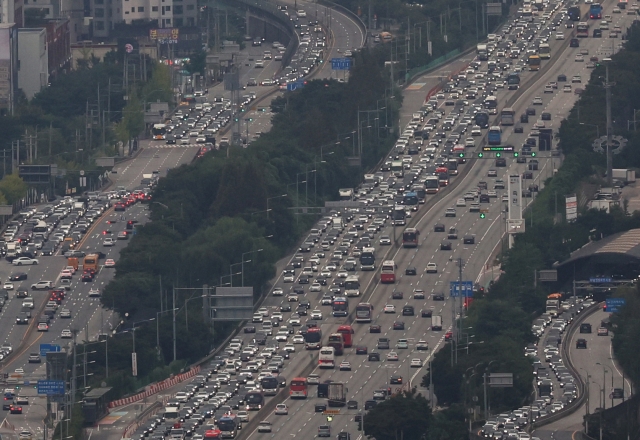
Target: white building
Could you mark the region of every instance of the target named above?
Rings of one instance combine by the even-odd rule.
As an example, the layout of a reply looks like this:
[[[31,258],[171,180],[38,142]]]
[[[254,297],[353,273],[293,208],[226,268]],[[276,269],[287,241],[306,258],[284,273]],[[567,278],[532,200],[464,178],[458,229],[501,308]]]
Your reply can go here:
[[[196,26],[198,13],[197,0],[90,0],[93,19],[93,37],[98,38],[107,38],[115,24],[123,22],[130,24],[135,20],[148,21],[156,21],[159,28],[167,28],[189,26]]]
[[[29,101],[37,93],[47,86],[49,74],[48,67],[48,57],[47,36],[45,28],[23,28],[18,30],[19,39],[18,50],[18,58],[19,62],[18,73],[18,81],[19,87],[25,94]]]

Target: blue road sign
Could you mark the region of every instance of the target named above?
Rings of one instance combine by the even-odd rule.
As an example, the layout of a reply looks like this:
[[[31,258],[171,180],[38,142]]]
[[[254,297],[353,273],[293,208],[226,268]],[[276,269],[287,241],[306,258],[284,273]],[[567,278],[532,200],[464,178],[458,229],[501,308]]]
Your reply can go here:
[[[293,82],[287,83],[287,91],[293,91],[304,87],[305,83],[304,81],[297,81]]]
[[[37,393],[40,395],[61,395],[65,394],[65,382],[61,380],[37,380]]]
[[[52,344],[40,344],[40,356],[45,357],[47,352],[59,352],[61,351],[61,347],[60,345]]]
[[[589,281],[592,285],[593,284],[612,283],[613,282],[612,278],[604,277],[600,278],[590,278]]]
[[[610,313],[615,313],[619,312],[620,307],[624,306],[626,302],[625,298],[610,298],[606,299],[606,311]]]
[[[331,61],[332,70],[350,70],[351,66],[351,58],[346,57],[344,58],[332,58]]]
[[[473,297],[473,281],[462,281],[461,283],[457,281],[450,281],[450,296],[453,297],[465,296],[466,297]],[[462,290],[462,296],[460,293],[460,286]]]

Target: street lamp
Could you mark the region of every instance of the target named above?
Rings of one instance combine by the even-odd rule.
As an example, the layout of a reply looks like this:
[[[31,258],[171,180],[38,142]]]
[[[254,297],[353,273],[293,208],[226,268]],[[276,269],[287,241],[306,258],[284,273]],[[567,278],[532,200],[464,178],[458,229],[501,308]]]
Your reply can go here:
[[[578,124],[588,126],[595,127],[597,131],[597,138],[600,138],[599,131],[599,126],[595,124],[592,124],[581,122]]]
[[[606,376],[607,370],[603,364],[597,361],[596,365],[600,365],[603,369],[603,373],[602,394],[602,410],[606,410],[606,400],[605,395],[606,385],[605,387],[606,381]]]
[[[581,367],[580,366],[580,370],[584,371],[586,375],[586,388],[585,392],[586,396],[586,403],[585,407],[586,411],[586,416],[588,416],[590,411],[590,400],[589,402],[590,396],[590,380],[591,376],[587,370]]]
[[[270,212],[269,205],[269,201],[274,199],[286,197],[289,195],[287,194],[286,193],[281,195],[267,198],[266,202],[266,206],[267,220],[269,220],[269,210]]]
[[[241,279],[242,279],[241,286],[244,287],[244,263],[247,262],[247,263],[252,261],[250,260],[246,261],[244,260],[244,256],[247,255],[254,253],[258,253],[263,251],[263,249],[260,249],[256,250],[243,253],[241,257],[242,261],[241,262],[242,266],[241,267],[241,274],[242,272]]]
[[[238,274],[242,274],[242,271],[238,272],[239,273],[232,274],[232,270],[233,266],[239,265],[243,265],[244,261],[242,261],[238,263],[234,263],[230,265],[230,275],[229,273],[230,279],[230,287],[233,287],[233,275]]]
[[[131,333],[133,341],[132,348],[132,375],[137,377],[137,360],[136,351],[135,336],[135,332],[137,328],[136,325],[141,323],[155,321],[156,317],[144,320],[138,321],[133,323],[131,330],[125,330],[121,333]],[[128,313],[125,313],[125,317],[128,317]]]
[[[158,355],[160,355],[159,334],[159,326],[160,318],[159,320],[160,315],[161,315],[168,312],[172,312],[177,310],[177,308],[172,308],[174,309],[168,309],[163,311],[157,312],[156,313],[156,348]]]

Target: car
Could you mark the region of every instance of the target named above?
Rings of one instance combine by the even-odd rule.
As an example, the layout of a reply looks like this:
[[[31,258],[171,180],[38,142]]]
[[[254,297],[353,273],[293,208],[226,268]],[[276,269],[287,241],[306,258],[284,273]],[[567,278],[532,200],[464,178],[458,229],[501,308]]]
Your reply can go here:
[[[105,268],[111,268],[115,267],[115,260],[113,259],[106,259],[104,265]]]
[[[398,355],[397,353],[392,351],[393,352],[389,352],[386,357],[387,357],[387,361],[398,361]]]
[[[339,365],[339,370],[342,371],[351,371],[351,364],[347,361],[342,361]]]
[[[475,236],[471,235],[468,235],[463,238],[463,243],[466,244],[475,244]]]
[[[38,260],[33,258],[25,257],[20,257],[13,260],[12,263],[15,266],[32,265],[36,265],[38,264]]]
[[[425,294],[424,290],[420,289],[414,289],[413,298],[416,299],[423,299],[425,298]]]
[[[395,305],[389,304],[388,304],[383,308],[383,312],[386,313],[395,313],[396,311]]]
[[[456,207],[466,207],[466,202],[464,198],[458,198],[456,202]]]
[[[561,74],[557,76],[557,81],[559,82],[563,82],[567,81],[567,79],[566,75],[562,74]]]
[[[48,290],[53,288],[53,282],[51,281],[39,281],[36,283],[31,285],[31,289],[34,290]]]
[[[421,312],[421,317],[426,318],[431,318],[432,316],[433,311],[430,309],[422,309]]]
[[[368,353],[368,349],[366,346],[360,345],[358,346],[356,346],[356,354],[366,354]]]
[[[290,302],[298,302],[298,295],[296,294],[289,294],[287,297],[287,301]]]
[[[575,62],[583,62],[584,60],[584,56],[580,54],[577,54],[574,59]]]
[[[563,86],[563,92],[567,93],[571,93],[572,91],[572,86],[569,84],[567,84]]]
[[[311,284],[309,290],[311,292],[320,292],[322,289],[321,283],[315,282]]]
[[[597,335],[600,336],[608,336],[608,329],[605,327],[599,327],[597,331]]]
[[[416,345],[416,350],[421,351],[427,351],[428,349],[428,344],[424,339],[423,341],[422,339],[418,341]]]
[[[321,320],[323,319],[323,315],[321,311],[316,309],[317,310],[313,310],[310,315],[310,319],[315,320]]]
[[[442,241],[440,246],[440,250],[452,250],[452,243],[449,241]]]
[[[401,321],[395,321],[393,324],[393,330],[405,330],[405,323]]]
[[[264,420],[266,421],[261,421],[258,426],[258,432],[272,432],[272,423],[268,421]]]
[[[38,322],[37,331],[40,332],[48,332],[49,326],[46,322],[40,322],[39,324]]]
[[[391,241],[390,236],[386,235],[382,235],[379,240],[379,244],[382,245],[391,245]]]
[[[563,33],[559,32],[558,31],[555,35],[555,39],[558,40],[564,40],[564,38],[565,38]]]
[[[369,326],[369,332],[372,333],[381,333],[381,326],[376,324],[373,324]]]
[[[32,440],[32,434],[30,431],[24,430],[19,433],[19,439],[22,440]]]
[[[497,170],[493,169],[490,169],[488,172],[488,177],[497,177]]]
[[[99,288],[91,288],[89,291],[88,296],[91,297],[100,297],[101,294]]]
[[[408,349],[408,340],[406,339],[399,339],[397,343],[397,348],[400,349]]]
[[[417,269],[413,266],[408,266],[405,271],[405,275],[413,276],[417,275]]]
[[[544,88],[544,93],[553,93],[554,91],[554,89],[551,85],[547,84]]]
[[[2,286],[3,289],[8,290],[12,290],[14,289],[14,285],[13,282],[9,281],[5,281]]]
[[[13,414],[22,414],[23,412],[22,406],[12,405],[10,407],[10,413]]]
[[[402,376],[398,375],[393,375],[389,377],[390,384],[401,384],[403,383],[403,379]]]
[[[372,352],[368,354],[368,361],[380,361],[380,354],[376,352]]]
[[[437,265],[436,263],[431,262],[427,264],[426,268],[426,272],[429,273],[436,273],[438,272]]]
[[[454,208],[447,208],[445,212],[445,217],[456,217],[456,209]]]
[[[61,333],[61,338],[66,339],[70,339],[72,338],[72,334],[71,330],[67,329],[63,329]]]
[[[386,398],[387,393],[386,390],[382,389],[378,389],[380,390],[374,390],[373,393],[373,399],[376,400],[385,400]]]
[[[542,105],[543,103],[543,101],[541,97],[534,97],[532,104],[535,105]]]
[[[577,339],[576,342],[576,349],[587,349],[587,340],[585,339]]]
[[[115,243],[115,241],[111,238],[108,237],[103,240],[103,246],[105,246],[109,247],[114,245]]]
[[[40,353],[30,353],[28,360],[28,363],[41,363],[41,358],[39,354]]]
[[[126,240],[129,238],[128,233],[127,231],[120,231],[119,233],[118,231],[117,238],[119,240]]]
[[[398,291],[394,291],[392,294],[392,299],[403,299],[403,292]]]
[[[288,415],[288,408],[286,404],[282,403],[276,405],[275,412],[276,415]]]
[[[444,301],[445,299],[445,295],[442,293],[436,293],[432,294],[432,299],[435,301]]]

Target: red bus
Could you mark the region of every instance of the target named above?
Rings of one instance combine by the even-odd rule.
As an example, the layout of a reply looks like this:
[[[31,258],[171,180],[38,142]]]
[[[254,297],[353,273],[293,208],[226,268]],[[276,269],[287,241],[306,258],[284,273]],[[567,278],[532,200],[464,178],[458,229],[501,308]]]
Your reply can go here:
[[[343,340],[344,348],[348,348],[352,347],[353,341],[353,337],[354,331],[351,325],[341,325],[340,327],[339,325],[337,332],[343,335]]]
[[[393,260],[388,260],[383,262],[381,270],[381,283],[395,283],[395,273],[396,265]]]
[[[344,350],[344,344],[343,335],[340,333],[334,333],[329,336],[328,344],[327,345],[334,348],[335,352],[334,350],[335,355],[342,355]]]
[[[308,332],[304,335],[305,343],[305,348],[308,350],[317,350],[321,348],[322,344],[322,330],[318,327],[314,327],[316,328],[311,328],[306,331]]]
[[[298,377],[291,380],[290,385],[290,397],[293,398],[306,399],[308,395],[308,391],[307,378]]]
[[[419,236],[420,234],[418,230],[414,228],[406,228],[403,234],[403,247],[408,248],[418,247]]]
[[[363,323],[370,323],[372,320],[373,308],[372,304],[368,303],[361,303],[356,306],[356,322]]]

